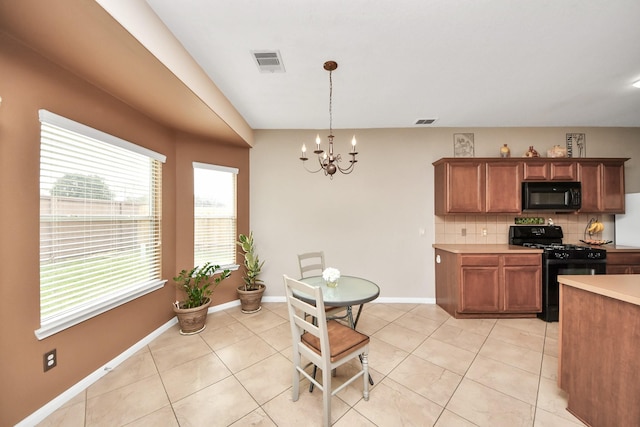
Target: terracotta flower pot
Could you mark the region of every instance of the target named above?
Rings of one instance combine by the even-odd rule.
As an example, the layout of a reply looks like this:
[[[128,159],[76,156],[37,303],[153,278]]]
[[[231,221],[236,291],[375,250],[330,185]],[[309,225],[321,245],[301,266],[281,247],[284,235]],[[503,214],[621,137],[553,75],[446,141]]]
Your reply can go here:
[[[185,309],[173,307],[176,314],[180,327],[180,333],[184,335],[189,335],[198,333],[205,329],[208,310],[211,301],[209,297],[203,305],[198,307]]]
[[[244,286],[237,287],[237,293],[241,303],[241,311],[246,314],[255,313],[261,309],[261,302],[262,296],[266,288],[261,284],[259,290],[243,290]]]

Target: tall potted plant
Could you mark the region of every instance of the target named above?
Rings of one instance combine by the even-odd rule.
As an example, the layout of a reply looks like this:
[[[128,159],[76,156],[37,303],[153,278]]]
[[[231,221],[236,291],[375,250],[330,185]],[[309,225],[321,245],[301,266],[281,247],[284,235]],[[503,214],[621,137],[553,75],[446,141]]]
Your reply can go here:
[[[237,243],[241,250],[244,257],[244,271],[243,280],[244,284],[238,287],[237,291],[241,304],[241,311],[244,313],[255,313],[261,309],[261,304],[262,296],[265,290],[265,285],[259,278],[264,262],[260,260],[255,250],[254,241],[252,231],[248,235],[240,234],[239,239]]]
[[[200,267],[197,266],[190,270],[183,269],[173,280],[176,281],[178,288],[184,291],[186,295],[186,299],[174,302],[173,307],[179,322],[181,334],[186,335],[194,334],[202,331],[206,326],[206,319],[209,306],[211,302],[210,296],[218,285],[231,274],[229,269],[222,270],[220,266],[207,263]]]

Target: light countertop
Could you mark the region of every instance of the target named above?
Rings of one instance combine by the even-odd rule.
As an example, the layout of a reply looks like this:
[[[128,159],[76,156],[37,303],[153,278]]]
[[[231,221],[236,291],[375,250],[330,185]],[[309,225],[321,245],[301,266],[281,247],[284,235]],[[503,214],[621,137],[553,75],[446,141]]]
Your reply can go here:
[[[518,253],[522,254],[525,253],[540,254],[544,251],[540,249],[530,248],[514,245],[502,244],[442,244],[436,243],[432,245],[435,249],[443,250],[448,252],[465,254],[466,253],[472,254],[483,253]]]
[[[627,274],[617,275],[608,275],[562,275],[558,276],[558,281],[562,284],[605,296],[640,306],[640,275],[631,275]]]

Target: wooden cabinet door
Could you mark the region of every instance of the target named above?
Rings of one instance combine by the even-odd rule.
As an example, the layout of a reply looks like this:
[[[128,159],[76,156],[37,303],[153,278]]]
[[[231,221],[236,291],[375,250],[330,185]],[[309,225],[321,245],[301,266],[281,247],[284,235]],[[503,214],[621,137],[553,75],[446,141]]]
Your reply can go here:
[[[550,162],[550,172],[549,176],[550,180],[555,181],[577,181],[577,166],[576,162]]]
[[[601,212],[601,163],[597,162],[580,162],[579,167],[579,174],[578,174],[582,189],[582,199],[580,212],[590,213]]]
[[[541,266],[504,266],[504,312],[540,312],[542,308],[541,273]]]
[[[523,162],[523,179],[529,181],[537,180],[538,181],[545,181],[549,179],[549,165],[546,161],[544,162],[527,160]]]
[[[625,207],[624,173],[624,164],[603,162],[601,167],[602,175],[601,207],[603,212],[612,213],[625,213]]]
[[[501,292],[499,268],[500,264],[500,256],[496,254],[489,255],[461,255],[460,260],[461,265],[460,276],[459,311],[462,313],[497,313],[501,308]]]
[[[486,201],[485,205],[487,213],[520,213],[522,205],[521,201],[522,163],[514,163],[486,162]]]
[[[484,212],[485,189],[484,172],[484,162],[464,162],[462,163],[451,163],[447,164],[447,190],[446,199],[447,213],[480,213]]]
[[[624,198],[624,161],[600,161],[602,162],[581,161],[579,164],[579,179],[582,184],[582,206],[579,212],[592,213],[597,213],[601,212],[610,213],[624,213],[625,209]]]
[[[498,313],[501,309],[501,297],[500,292],[499,271],[499,267],[462,267],[461,272],[460,295],[460,312],[465,313]]]
[[[504,311],[514,313],[528,312],[526,313],[539,312],[542,310],[542,260],[540,255],[534,254],[519,254],[517,255],[503,255],[504,302]]]

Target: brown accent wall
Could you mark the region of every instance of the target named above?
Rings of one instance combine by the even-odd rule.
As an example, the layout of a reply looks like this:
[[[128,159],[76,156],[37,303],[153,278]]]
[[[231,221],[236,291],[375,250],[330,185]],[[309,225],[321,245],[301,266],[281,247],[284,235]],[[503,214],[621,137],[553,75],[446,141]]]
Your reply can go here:
[[[181,134],[176,137],[176,168],[179,172],[176,178],[176,229],[177,233],[176,246],[176,271],[193,266],[194,229],[193,216],[193,161],[238,168],[237,189],[238,233],[249,233],[249,162],[248,149],[240,148],[236,146],[222,144],[212,145],[210,141],[190,135]],[[212,301],[213,306],[232,301],[237,299],[236,289],[242,282],[241,278],[242,270],[235,272],[226,280],[220,284],[213,294]],[[236,251],[236,263],[242,265],[243,259]]]
[[[212,141],[176,133],[47,60],[4,34],[0,33],[0,208],[0,358],[0,426],[14,425],[130,347],[173,317],[171,303],[177,295],[172,278],[179,268],[190,266],[192,261],[192,161],[210,162],[239,168],[238,187],[239,231],[247,231],[249,222],[249,148],[228,146],[224,141]],[[39,326],[39,109],[45,109],[166,155],[167,161],[163,167],[162,275],[170,281],[163,288],[45,339],[38,341],[33,333]],[[240,283],[240,274],[235,274],[214,297],[214,304],[235,300],[234,283]],[[43,373],[43,353],[57,348],[58,366],[48,372]]]

